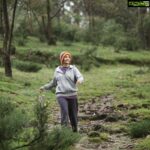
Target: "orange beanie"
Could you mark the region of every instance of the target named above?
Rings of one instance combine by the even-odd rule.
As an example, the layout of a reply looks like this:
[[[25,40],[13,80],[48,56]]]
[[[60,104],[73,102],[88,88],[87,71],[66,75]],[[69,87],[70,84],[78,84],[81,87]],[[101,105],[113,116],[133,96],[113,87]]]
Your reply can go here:
[[[71,53],[67,51],[64,51],[60,53],[60,61],[62,65],[63,61],[63,60],[66,55],[69,55],[70,58],[72,58]]]

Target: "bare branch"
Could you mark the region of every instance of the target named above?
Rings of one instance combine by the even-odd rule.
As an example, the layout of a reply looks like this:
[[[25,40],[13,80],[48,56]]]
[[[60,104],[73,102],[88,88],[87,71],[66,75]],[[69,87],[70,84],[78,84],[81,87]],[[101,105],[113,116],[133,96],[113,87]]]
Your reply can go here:
[[[57,15],[61,10],[61,9],[64,5],[64,3],[68,0],[63,0],[60,5],[60,6],[53,16],[50,17],[50,19],[52,19],[57,16]]]

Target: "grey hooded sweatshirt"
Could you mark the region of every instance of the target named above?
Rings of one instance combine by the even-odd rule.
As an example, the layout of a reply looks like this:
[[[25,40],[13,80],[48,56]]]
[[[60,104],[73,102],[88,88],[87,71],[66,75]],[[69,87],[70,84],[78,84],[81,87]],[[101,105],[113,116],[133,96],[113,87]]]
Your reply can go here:
[[[51,90],[54,87],[56,87],[56,95],[57,97],[62,96],[73,96],[77,95],[77,92],[78,90],[76,86],[76,82],[79,81],[81,83],[82,83],[84,79],[83,78],[82,74],[80,72],[77,68],[76,66],[72,65],[70,65],[67,69],[65,73],[61,70],[60,66],[58,66],[55,70],[53,79],[47,84],[46,84],[40,88],[47,90]]]

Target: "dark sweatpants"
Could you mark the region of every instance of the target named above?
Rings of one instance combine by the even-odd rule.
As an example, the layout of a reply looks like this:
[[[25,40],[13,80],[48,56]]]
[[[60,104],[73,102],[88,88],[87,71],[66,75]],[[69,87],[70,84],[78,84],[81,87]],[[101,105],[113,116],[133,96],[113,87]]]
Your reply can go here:
[[[78,101],[76,96],[72,96],[74,97],[57,97],[59,105],[60,105],[61,113],[61,125],[68,126],[68,121],[69,123],[68,117],[69,117],[72,128],[73,131],[76,132],[77,132],[77,125],[78,121],[77,117],[78,109]]]

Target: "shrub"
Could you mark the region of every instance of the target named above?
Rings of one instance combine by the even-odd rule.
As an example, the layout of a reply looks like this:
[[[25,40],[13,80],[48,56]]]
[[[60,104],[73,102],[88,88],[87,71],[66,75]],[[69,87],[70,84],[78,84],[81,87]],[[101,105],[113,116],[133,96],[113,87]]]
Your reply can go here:
[[[70,41],[64,41],[64,46],[71,46],[72,44],[72,42]]]
[[[13,62],[13,64],[18,70],[26,72],[36,72],[40,70],[42,68],[39,64],[31,62],[21,61],[16,60],[16,61]]]
[[[101,62],[100,62],[99,58],[96,57],[96,55],[97,47],[92,47],[90,48],[85,50],[83,55],[80,55],[80,58],[77,57],[77,59],[75,55],[74,57],[75,62],[76,60],[75,64],[77,64],[81,66],[81,70],[82,69],[86,71],[88,71],[94,66],[99,67]]]
[[[26,124],[27,122],[27,118],[25,114],[20,110],[19,110],[11,103],[11,99],[7,97],[0,97],[0,144],[0,149],[2,149],[6,150],[10,149],[11,146],[12,148],[12,143],[15,141],[19,140],[19,136],[23,128]]]
[[[76,32],[78,31],[78,28],[76,26],[72,25],[70,27],[70,24],[67,24],[63,22],[62,21],[59,25],[55,25],[54,31],[55,30],[54,32],[57,38],[58,39],[63,41],[67,40],[65,41],[74,41]]]
[[[48,149],[57,150],[65,150],[69,148],[69,146],[73,145],[74,143],[78,141],[80,136],[78,135],[80,134],[74,133],[69,129],[67,128],[61,128],[63,129],[56,127],[58,128],[54,128],[54,130],[49,134],[49,138],[47,139],[49,143]]]
[[[120,39],[124,39],[122,38],[126,35],[124,35],[124,30],[122,25],[115,22],[115,20],[111,19],[113,20],[108,20],[108,21],[104,23],[102,30],[101,43],[104,45],[109,45],[113,46],[112,45],[114,46],[115,42],[117,42],[118,38]]]
[[[17,39],[18,46],[25,46],[27,41],[26,40],[25,38],[21,37]]]
[[[124,47],[126,50],[130,50],[133,51],[139,49],[140,45],[138,44],[140,43],[138,38],[137,37],[133,37],[129,35],[130,36],[127,36],[124,42]]]
[[[77,42],[85,41],[85,37],[86,37],[85,33],[86,33],[85,29],[83,29],[79,28],[79,30],[78,28],[75,34],[74,40]]]
[[[14,32],[14,35],[18,37],[20,37],[24,39],[26,39],[28,35],[28,33],[27,26],[28,26],[26,21],[24,19],[19,25]]]
[[[94,44],[98,45],[101,41],[102,37],[103,39],[102,33],[103,35],[103,31],[104,25],[106,21],[104,18],[100,18],[99,20],[99,18],[95,18],[95,19],[94,23],[95,21],[94,26],[92,29],[87,28],[89,29],[85,29],[85,30],[82,35],[82,36],[84,40],[84,41],[88,42],[92,42],[90,43]]]
[[[118,52],[123,49],[126,49],[126,37],[125,37],[121,36],[123,37],[117,37],[119,38],[115,41],[114,45],[116,53],[117,52]]]
[[[133,123],[130,128],[130,133],[131,137],[136,138],[144,137],[150,133],[150,120],[144,120],[144,121],[136,123]]]
[[[13,55],[17,54],[16,53],[16,47],[13,45],[11,45],[10,53]]]
[[[58,127],[56,127],[50,131],[48,133],[48,125],[47,127],[48,119],[47,121],[48,117],[47,104],[46,105],[45,97],[40,95],[37,103],[35,106],[36,123],[35,125],[36,129],[34,133],[34,139],[36,139],[34,143],[30,145],[30,146],[29,150],[65,150],[69,149],[69,147],[79,140],[80,137],[78,133],[73,133],[71,129],[63,127],[62,128]]]

